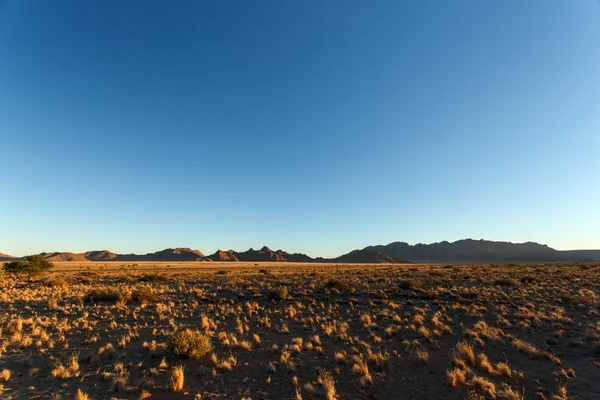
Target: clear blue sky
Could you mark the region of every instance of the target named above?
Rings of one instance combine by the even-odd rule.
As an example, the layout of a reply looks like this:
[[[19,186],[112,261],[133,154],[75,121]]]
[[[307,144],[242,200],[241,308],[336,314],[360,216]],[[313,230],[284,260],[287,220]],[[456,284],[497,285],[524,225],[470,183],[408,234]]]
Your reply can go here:
[[[331,257],[367,245],[403,241],[414,243],[467,238],[542,242],[559,249],[600,248],[600,3],[594,0],[330,1],[43,1],[3,0],[0,9],[0,252],[18,255],[43,251],[82,251],[105,248],[118,252],[147,252],[184,245],[210,253],[218,248],[242,250],[264,246]]]

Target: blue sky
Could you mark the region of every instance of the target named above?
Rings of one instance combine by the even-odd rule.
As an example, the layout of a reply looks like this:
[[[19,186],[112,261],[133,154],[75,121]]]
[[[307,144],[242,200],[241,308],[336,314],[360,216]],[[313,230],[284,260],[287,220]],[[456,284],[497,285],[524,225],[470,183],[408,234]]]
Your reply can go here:
[[[0,5],[0,252],[18,255],[43,251],[82,251],[105,248],[118,252],[147,252],[184,245],[210,253],[218,248],[243,250],[264,245],[317,256],[333,256],[372,244],[432,242],[465,238],[541,242],[559,249],[600,248],[600,3],[594,0],[484,1],[198,1],[4,1]]]

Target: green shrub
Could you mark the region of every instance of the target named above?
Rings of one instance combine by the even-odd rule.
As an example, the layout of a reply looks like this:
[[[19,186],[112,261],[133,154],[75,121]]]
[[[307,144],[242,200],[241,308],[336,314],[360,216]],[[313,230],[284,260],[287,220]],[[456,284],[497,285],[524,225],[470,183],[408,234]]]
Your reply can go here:
[[[20,279],[22,275],[27,275],[29,279],[33,276],[46,271],[54,267],[54,264],[50,261],[46,260],[41,254],[33,255],[26,256],[24,260],[13,261],[4,264],[3,267],[4,272],[14,275],[18,279]]]
[[[185,356],[191,359],[199,359],[212,350],[212,346],[210,338],[197,330],[185,329],[174,334],[169,345],[171,352],[176,355]]]

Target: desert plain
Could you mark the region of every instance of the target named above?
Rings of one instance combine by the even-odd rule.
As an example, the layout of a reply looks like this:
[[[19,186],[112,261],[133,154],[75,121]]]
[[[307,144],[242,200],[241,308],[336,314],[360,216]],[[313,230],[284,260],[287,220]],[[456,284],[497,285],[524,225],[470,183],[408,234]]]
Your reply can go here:
[[[27,281],[2,275],[0,282],[0,399],[331,399],[600,399],[600,266],[591,264],[470,265],[247,263],[203,262],[126,263],[120,262],[62,262],[46,273]]]

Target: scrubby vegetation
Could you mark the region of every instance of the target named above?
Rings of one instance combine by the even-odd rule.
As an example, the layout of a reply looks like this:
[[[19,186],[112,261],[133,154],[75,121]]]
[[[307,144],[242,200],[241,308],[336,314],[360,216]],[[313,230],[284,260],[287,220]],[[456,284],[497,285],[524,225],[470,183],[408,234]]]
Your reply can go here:
[[[209,337],[196,330],[186,329],[182,331],[176,332],[170,342],[170,348],[173,354],[187,357],[191,359],[200,359],[210,351],[212,350],[212,345]]]
[[[335,266],[331,265],[270,264],[266,274],[264,266],[240,263],[223,269],[223,264],[178,264],[167,269],[150,265],[88,264],[79,266],[67,262],[23,286],[8,278],[0,281],[0,399],[121,399],[184,398],[261,399],[394,399],[401,398],[472,399],[600,399],[600,327],[599,317],[600,267],[593,265],[436,266],[372,265]]]
[[[13,276],[18,279],[25,275],[30,279],[34,276],[40,274],[53,268],[54,264],[46,259],[41,255],[28,255],[22,260],[11,261],[3,264],[3,270],[4,272]]]

